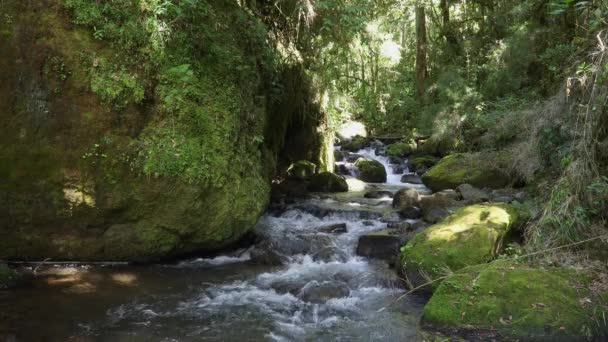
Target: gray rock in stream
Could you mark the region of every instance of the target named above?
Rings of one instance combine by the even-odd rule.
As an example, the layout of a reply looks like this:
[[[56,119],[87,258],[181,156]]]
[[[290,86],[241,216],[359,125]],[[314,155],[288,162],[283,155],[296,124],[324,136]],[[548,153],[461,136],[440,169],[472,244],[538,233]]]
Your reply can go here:
[[[333,298],[342,298],[350,295],[350,290],[347,284],[343,282],[335,281],[317,282],[319,281],[311,281],[302,288],[299,294],[299,296],[303,301],[313,303],[322,304]]]
[[[414,174],[405,174],[407,175],[403,175],[400,181],[403,183],[418,184],[423,184],[423,183],[421,179],[418,175]]]
[[[346,223],[339,223],[337,224],[333,224],[319,227],[315,229],[317,231],[321,233],[332,234],[343,234],[348,232]]]
[[[380,259],[392,262],[402,246],[406,244],[413,235],[406,230],[400,229],[393,229],[389,228],[367,234],[360,237],[356,251],[358,255],[367,257]]]

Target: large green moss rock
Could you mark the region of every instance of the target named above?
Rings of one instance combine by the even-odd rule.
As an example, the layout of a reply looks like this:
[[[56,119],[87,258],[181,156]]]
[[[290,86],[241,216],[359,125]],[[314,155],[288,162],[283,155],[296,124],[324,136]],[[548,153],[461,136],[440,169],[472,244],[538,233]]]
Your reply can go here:
[[[481,205],[474,205],[461,208],[441,222],[430,227],[419,233],[402,248],[401,269],[411,284],[416,287],[441,277],[451,271],[455,271],[470,265],[475,265],[489,262],[497,256],[509,231],[521,223],[523,215],[516,208],[506,204],[485,204]],[[425,290],[433,290],[430,286]],[[438,282],[432,285],[437,286]]]
[[[375,160],[367,159],[363,158],[359,158],[354,164],[359,168],[359,174],[358,178],[364,182],[379,183],[383,183],[387,181],[387,173],[385,167],[379,162]]]
[[[398,143],[391,144],[387,146],[386,147],[386,155],[390,157],[405,157],[411,154],[415,150],[416,146],[415,142],[411,143],[400,142]]]
[[[342,146],[342,150],[353,152],[356,152],[368,146],[371,140],[369,138],[357,135],[350,140],[345,142]]]
[[[317,166],[313,163],[306,160],[302,160],[292,164],[288,169],[288,175],[293,178],[298,179],[305,180],[303,179],[308,179],[317,172]]]
[[[320,192],[347,192],[349,188],[345,178],[341,176],[334,173],[328,172],[322,172],[324,173],[317,174],[310,178],[309,191]]]
[[[269,181],[290,128],[305,136],[309,131],[287,123],[302,112],[291,102],[279,108],[269,108],[259,94],[271,78],[286,82],[289,77],[294,80],[284,98],[298,97],[306,102],[305,79],[297,68],[278,75],[272,61],[273,50],[260,33],[265,29],[259,19],[233,2],[200,1],[175,4],[190,9],[190,15],[180,18],[196,32],[207,32],[195,39],[185,34],[158,39],[146,25],[154,20],[153,14],[136,2],[57,1],[31,2],[7,0],[0,3],[0,13],[11,20],[0,20],[0,125],[5,128],[0,140],[0,259],[36,260],[125,261],[149,261],[221,249],[243,237],[254,225],[267,206],[270,192]],[[299,138],[297,160],[306,152],[313,156],[312,144]],[[210,50],[222,52],[228,58],[219,58]],[[199,37],[206,41],[205,47],[195,43]],[[232,23],[216,28],[214,22]],[[234,64],[243,66],[237,72]]]
[[[443,281],[425,307],[421,323],[424,329],[441,331],[450,335],[458,334],[465,338],[469,336],[484,336],[486,340],[491,340],[554,341],[604,340],[608,335],[608,326],[603,317],[607,307],[606,287],[592,293],[589,288],[595,284],[601,284],[594,275],[568,268],[549,268],[531,267],[526,265],[498,261],[488,265],[471,267],[461,270]]]
[[[15,285],[19,278],[19,275],[13,270],[6,265],[4,264],[0,264],[0,289],[3,289],[15,286]]]
[[[496,154],[486,154],[479,153],[475,154],[453,154],[442,159],[422,176],[423,183],[433,191],[438,191],[446,189],[453,189],[462,184],[470,184],[476,187],[481,188],[487,187],[492,188],[502,188],[506,186],[510,183],[511,179],[504,171],[502,167],[504,157]]]

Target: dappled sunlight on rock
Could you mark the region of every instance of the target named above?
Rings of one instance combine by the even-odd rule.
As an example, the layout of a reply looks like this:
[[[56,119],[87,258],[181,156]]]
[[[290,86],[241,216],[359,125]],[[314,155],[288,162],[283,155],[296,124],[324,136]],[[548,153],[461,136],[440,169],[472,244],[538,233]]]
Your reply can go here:
[[[497,256],[503,243],[505,237],[521,220],[520,214],[514,207],[504,204],[484,204],[465,207],[460,209],[440,223],[436,224],[417,234],[402,250],[402,265],[411,283],[418,286],[428,282],[427,277],[431,279],[437,279],[449,273],[470,265],[482,264],[490,261]]]
[[[459,211],[460,215],[454,215],[448,218],[443,222],[436,225],[436,229],[429,233],[427,238],[429,241],[440,242],[450,241],[455,238],[460,237],[462,233],[474,229],[479,225],[490,226],[510,225],[511,218],[508,212],[504,208],[489,206],[485,207],[479,206],[468,207],[464,210]]]

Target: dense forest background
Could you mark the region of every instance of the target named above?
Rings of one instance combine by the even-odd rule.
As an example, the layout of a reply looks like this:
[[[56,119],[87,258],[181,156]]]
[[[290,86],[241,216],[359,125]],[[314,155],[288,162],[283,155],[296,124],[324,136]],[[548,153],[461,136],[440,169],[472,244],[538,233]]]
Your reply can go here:
[[[362,120],[373,135],[432,136],[416,154],[442,156],[452,152],[478,152],[477,158],[490,161],[502,172],[507,173],[521,186],[528,186],[538,197],[533,209],[536,219],[525,234],[533,247],[544,248],[569,243],[604,233],[608,188],[606,173],[606,90],[608,75],[605,52],[608,3],[602,1],[553,0],[511,1],[373,1],[308,0],[249,4],[252,10],[273,23],[277,39],[285,48],[287,57],[301,60],[317,91],[317,101],[325,114],[330,132],[346,120]]]

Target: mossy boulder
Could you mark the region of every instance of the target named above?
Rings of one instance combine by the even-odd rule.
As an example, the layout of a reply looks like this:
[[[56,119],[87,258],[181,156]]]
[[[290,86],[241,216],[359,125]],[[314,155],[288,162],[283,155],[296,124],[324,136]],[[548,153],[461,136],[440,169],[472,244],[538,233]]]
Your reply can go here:
[[[311,177],[309,188],[310,191],[319,192],[347,192],[349,188],[345,178],[341,176],[334,173],[328,172],[322,172],[324,173],[317,174]]]
[[[441,222],[430,227],[419,233],[402,248],[401,269],[413,286],[419,286],[445,275],[447,271],[455,271],[470,265],[474,265],[486,263],[494,259],[498,254],[509,231],[520,224],[523,216],[515,207],[505,204],[484,204],[482,205],[474,205],[461,208]],[[427,287],[427,292],[433,289]],[[432,285],[437,286],[438,282]]]
[[[440,159],[440,158],[434,156],[428,155],[420,155],[416,156],[411,156],[408,161],[408,166],[410,170],[410,171],[414,172],[423,168],[430,168],[436,164]]]
[[[302,160],[292,164],[288,169],[288,175],[293,178],[298,179],[305,180],[303,179],[308,179],[317,172],[317,167],[313,162]]]
[[[0,289],[4,289],[15,286],[19,278],[19,277],[18,273],[13,270],[6,265],[4,264],[0,264]]]
[[[405,157],[411,154],[412,154],[416,147],[415,142],[409,144],[404,142],[400,142],[398,143],[391,144],[387,146],[386,147],[386,155],[390,157]]]
[[[386,170],[383,165],[379,162],[375,160],[367,159],[363,158],[359,158],[354,164],[359,168],[359,174],[358,178],[364,182],[379,183],[383,183],[387,181],[387,174]]]
[[[169,55],[145,25],[154,14],[142,9],[139,2],[53,1],[24,2],[17,0],[5,0],[0,6],[2,15],[12,19],[0,21],[0,126],[7,127],[0,139],[0,259],[71,261],[153,261],[192,253],[217,251],[242,238],[255,224],[268,205],[271,177],[279,157],[312,160],[319,149],[314,132],[323,119],[322,115],[291,125],[310,95],[304,71],[296,68],[277,73],[271,58],[274,50],[259,33],[265,30],[260,20],[237,4],[206,1],[175,5],[183,9],[193,9],[185,24],[193,28],[192,32],[214,32],[207,42],[233,58],[221,61],[187,34],[175,42]],[[269,106],[259,95],[270,79],[275,79],[289,90],[278,103]],[[116,27],[128,27],[118,40],[115,35],[96,36],[95,32],[114,32]],[[214,28],[213,22],[228,22],[232,24]],[[237,59],[244,69],[232,68]],[[242,34],[246,30],[257,34]],[[249,46],[258,47],[254,53]]]
[[[500,340],[549,341],[601,340],[608,337],[608,328],[602,314],[606,311],[606,286],[603,291],[591,293],[590,287],[601,288],[595,275],[568,268],[542,268],[507,262],[496,261],[488,265],[476,266],[463,269],[443,281],[425,307],[421,323],[424,329],[439,331],[451,335],[458,334],[465,338],[472,336],[484,336],[487,341],[496,338]]]
[[[358,136],[354,136],[351,140],[347,141],[342,144],[342,150],[353,152],[356,152],[364,148],[370,144],[371,140],[370,138],[365,137],[357,135]]]
[[[511,181],[509,175],[505,173],[503,168],[504,162],[504,156],[493,154],[486,154],[479,153],[475,154],[453,154],[442,159],[422,176],[423,183],[433,191],[438,191],[446,189],[453,189],[462,184],[469,184],[479,188],[489,187],[490,188],[502,188],[508,185]]]

